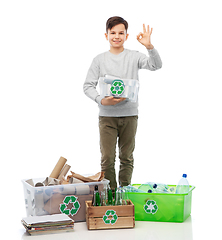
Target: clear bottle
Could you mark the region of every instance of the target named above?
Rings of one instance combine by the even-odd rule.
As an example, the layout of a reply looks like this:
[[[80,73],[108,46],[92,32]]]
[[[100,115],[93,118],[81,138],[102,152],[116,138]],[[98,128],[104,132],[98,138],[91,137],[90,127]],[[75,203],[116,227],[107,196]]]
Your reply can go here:
[[[130,186],[124,186],[123,188],[125,192],[124,200],[125,200],[126,205],[128,205],[129,198],[128,191],[129,193],[129,188],[128,187]]]
[[[147,182],[143,184],[141,184],[138,188],[139,190],[148,193],[146,192],[151,193],[153,192],[153,187],[152,187],[154,183],[152,182]]]
[[[189,184],[187,178],[187,174],[183,174],[181,179],[180,179],[176,188],[176,194],[181,194],[188,193],[189,191]]]
[[[153,193],[172,193],[173,191],[173,189],[171,188],[169,188],[169,186],[165,184],[160,183],[148,182],[144,183],[146,184],[141,184],[138,189],[144,191],[144,192]]]
[[[101,192],[101,206],[106,206],[106,201],[107,203],[106,199],[107,201],[106,196],[105,190],[104,190],[102,191]]]
[[[121,193],[121,189],[118,187],[116,190],[116,194],[115,205],[122,205],[122,198]]]
[[[122,201],[122,205],[127,205],[126,197],[126,193],[124,188],[120,186],[121,196]]]
[[[98,185],[95,185],[93,199],[93,205],[96,206],[101,206],[100,195],[98,189]]]
[[[158,184],[160,183],[156,184],[157,183],[153,184],[153,192],[160,193],[169,193],[169,189],[168,185],[164,184]]]
[[[135,192],[142,193],[146,193],[146,192],[142,190],[131,185],[129,185],[124,189],[128,192]]]

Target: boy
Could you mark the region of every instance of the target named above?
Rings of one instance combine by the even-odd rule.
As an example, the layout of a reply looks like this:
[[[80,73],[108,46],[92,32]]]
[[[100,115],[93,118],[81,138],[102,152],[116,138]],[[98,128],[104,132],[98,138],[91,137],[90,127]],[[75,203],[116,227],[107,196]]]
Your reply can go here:
[[[94,58],[90,67],[83,87],[85,94],[97,103],[99,107],[99,121],[100,139],[101,161],[101,171],[105,171],[105,178],[110,180],[110,185],[113,190],[117,187],[115,168],[116,143],[118,138],[119,156],[120,160],[119,181],[119,186],[126,186],[130,184],[134,165],[133,153],[135,145],[135,138],[137,126],[138,112],[138,102],[131,102],[123,98],[116,98],[112,96],[103,98],[99,95],[96,89],[99,77],[104,77],[105,75],[109,75],[125,79],[134,79],[138,80],[138,69],[148,69],[152,71],[156,70],[162,67],[162,63],[159,55],[152,44],[150,38],[153,31],[143,25],[143,33],[139,33],[137,36],[137,40],[147,48],[148,56],[137,51],[128,50],[124,48],[124,42],[129,38],[127,33],[128,25],[127,21],[120,17],[112,17],[107,20],[105,37],[110,42],[110,50],[99,55]]]

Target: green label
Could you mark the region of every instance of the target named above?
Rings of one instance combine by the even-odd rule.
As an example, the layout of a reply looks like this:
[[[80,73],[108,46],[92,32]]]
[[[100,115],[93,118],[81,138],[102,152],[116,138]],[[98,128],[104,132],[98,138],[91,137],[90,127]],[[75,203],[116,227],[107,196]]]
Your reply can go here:
[[[105,224],[111,224],[111,225],[115,224],[118,218],[118,217],[115,211],[113,210],[107,210],[104,216],[103,215],[103,220]]]
[[[157,212],[158,208],[158,207],[155,201],[153,200],[148,200],[144,206],[144,209],[147,214],[155,214]]]
[[[80,207],[80,204],[78,200],[77,201],[77,197],[73,196],[66,196],[64,199],[62,204],[60,204],[60,212],[65,214],[68,215],[72,215],[72,216],[76,214],[78,211]],[[71,209],[70,209],[66,207],[71,206]]]
[[[124,82],[121,80],[117,80],[117,79],[113,81],[111,86],[110,89],[112,95],[117,96],[121,96],[123,94],[125,87]]]

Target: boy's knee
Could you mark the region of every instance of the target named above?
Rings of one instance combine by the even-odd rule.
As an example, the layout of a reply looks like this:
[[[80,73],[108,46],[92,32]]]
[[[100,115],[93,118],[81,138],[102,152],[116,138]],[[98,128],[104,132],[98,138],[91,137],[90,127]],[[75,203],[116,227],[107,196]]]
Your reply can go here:
[[[114,168],[115,162],[115,157],[112,157],[108,155],[103,155],[101,161],[101,165],[104,171],[106,169]]]
[[[130,156],[127,154],[120,154],[119,156],[121,164],[122,163],[131,164],[129,163],[133,164],[134,160],[133,156],[131,154]]]

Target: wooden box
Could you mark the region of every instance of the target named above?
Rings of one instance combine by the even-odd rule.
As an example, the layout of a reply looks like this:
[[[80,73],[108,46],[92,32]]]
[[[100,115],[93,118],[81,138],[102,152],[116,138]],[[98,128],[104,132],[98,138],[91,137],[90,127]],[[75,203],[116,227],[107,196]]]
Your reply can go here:
[[[94,206],[92,205],[92,201],[86,201],[86,220],[87,226],[89,230],[98,229],[108,229],[127,228],[131,228],[135,227],[134,206],[131,200],[127,200],[127,205],[115,206]]]

